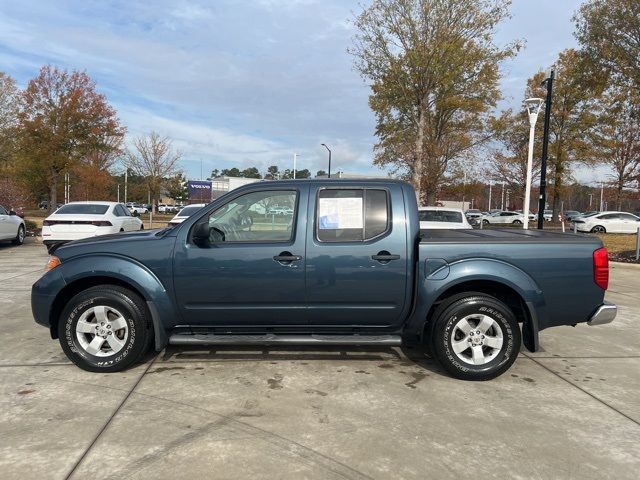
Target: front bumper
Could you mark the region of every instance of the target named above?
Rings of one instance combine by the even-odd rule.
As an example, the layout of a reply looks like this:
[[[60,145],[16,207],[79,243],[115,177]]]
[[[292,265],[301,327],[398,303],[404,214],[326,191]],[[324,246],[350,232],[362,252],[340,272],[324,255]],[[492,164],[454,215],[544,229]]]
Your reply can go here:
[[[586,323],[591,326],[597,325],[601,325],[611,323],[615,318],[617,314],[617,305],[605,301],[603,304],[598,307],[594,313]]]
[[[31,307],[34,320],[39,324],[48,327],[51,325],[51,314],[54,301],[57,295],[66,285],[66,283],[62,275],[59,266],[51,271],[45,274],[37,281],[33,284],[31,292]]]

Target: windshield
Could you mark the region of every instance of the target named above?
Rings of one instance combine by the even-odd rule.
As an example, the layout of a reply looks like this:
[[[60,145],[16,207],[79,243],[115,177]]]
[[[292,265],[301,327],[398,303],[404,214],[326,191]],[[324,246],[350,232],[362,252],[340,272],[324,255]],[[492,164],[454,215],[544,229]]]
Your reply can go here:
[[[419,211],[419,217],[420,221],[441,222],[462,223],[462,213],[455,211],[428,210],[424,211]]]
[[[188,206],[180,210],[180,211],[177,216],[182,217],[188,217],[195,213],[197,211],[203,207],[197,206]]]
[[[75,214],[98,215],[102,215],[106,213],[110,205],[100,204],[65,204],[53,213],[58,214]]]

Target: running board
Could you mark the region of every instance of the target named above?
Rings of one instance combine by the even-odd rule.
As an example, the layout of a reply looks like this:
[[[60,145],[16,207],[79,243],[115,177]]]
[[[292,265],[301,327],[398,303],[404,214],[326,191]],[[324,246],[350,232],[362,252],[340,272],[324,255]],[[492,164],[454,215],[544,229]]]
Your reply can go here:
[[[329,346],[350,345],[373,345],[396,346],[401,345],[401,337],[397,335],[284,335],[268,334],[262,335],[202,334],[172,334],[169,339],[170,345],[295,345],[325,345]]]

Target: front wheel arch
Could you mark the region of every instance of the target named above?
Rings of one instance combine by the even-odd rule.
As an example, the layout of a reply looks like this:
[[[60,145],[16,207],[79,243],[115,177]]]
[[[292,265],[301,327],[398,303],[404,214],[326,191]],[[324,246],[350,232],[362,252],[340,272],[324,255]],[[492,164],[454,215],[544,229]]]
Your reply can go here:
[[[606,229],[604,226],[600,225],[596,225],[589,231],[592,233],[606,233]]]
[[[61,314],[68,302],[77,294],[92,287],[103,285],[106,286],[118,286],[131,291],[146,301],[145,295],[131,284],[112,277],[97,276],[93,277],[83,278],[69,284],[59,292],[52,306],[50,318],[50,326],[51,336],[53,339],[58,338],[58,326]],[[154,328],[156,326],[154,321]]]

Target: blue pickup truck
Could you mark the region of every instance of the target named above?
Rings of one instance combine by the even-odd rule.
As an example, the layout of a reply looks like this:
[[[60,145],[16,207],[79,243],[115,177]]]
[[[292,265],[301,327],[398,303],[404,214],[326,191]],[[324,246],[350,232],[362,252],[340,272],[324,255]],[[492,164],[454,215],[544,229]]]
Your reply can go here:
[[[481,381],[504,373],[517,358],[522,342],[530,352],[538,349],[538,332],[549,327],[582,323],[597,325],[613,321],[617,307],[603,300],[609,275],[607,253],[598,237],[531,230],[447,230],[420,231],[415,192],[409,184],[393,180],[297,180],[254,183],[229,192],[173,228],[95,237],[61,246],[50,259],[45,274],[32,287],[32,309],[36,322],[49,328],[52,338],[58,338],[66,355],[85,371],[116,372],[138,362],[151,347],[160,352],[167,344],[180,345],[399,345],[403,342],[419,342],[452,376]]]

